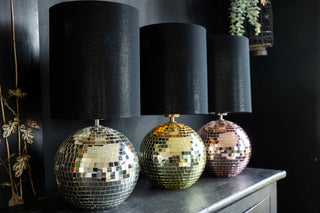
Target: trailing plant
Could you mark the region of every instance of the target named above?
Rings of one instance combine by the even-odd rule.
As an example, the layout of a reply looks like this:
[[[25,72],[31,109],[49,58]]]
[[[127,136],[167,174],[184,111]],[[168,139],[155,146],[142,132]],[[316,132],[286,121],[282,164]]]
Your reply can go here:
[[[26,97],[26,94],[18,86],[18,64],[17,60],[15,34],[14,15],[13,0],[10,0],[11,18],[12,41],[13,45],[14,65],[15,85],[15,89],[9,89],[7,97],[6,98],[2,92],[2,88],[0,83],[0,102],[2,122],[2,131],[0,139],[0,143],[5,142],[5,146],[7,157],[7,159],[0,159],[0,165],[7,173],[9,177],[9,182],[0,183],[0,186],[11,188],[11,198],[8,204],[9,207],[19,205],[24,203],[23,196],[23,181],[22,176],[26,170],[27,176],[31,186],[32,191],[34,196],[37,197],[32,179],[30,161],[31,156],[28,152],[28,148],[33,142],[34,134],[31,129],[40,129],[36,122],[29,119],[25,120],[21,119],[19,100]],[[8,141],[14,134],[17,137],[18,149],[16,153],[12,153],[10,146],[12,146],[13,141]],[[7,99],[14,99],[15,107],[10,106]],[[7,115],[11,115],[11,119],[7,121]]]
[[[230,0],[230,9],[229,7],[230,15],[229,14],[230,22],[230,28],[229,33],[232,35],[242,36],[245,32],[245,28],[244,26],[245,20],[249,20],[248,21],[251,25],[255,27],[255,33],[257,36],[260,32],[261,25],[258,21],[259,13],[260,13],[260,9],[257,5],[259,1],[260,0]],[[262,4],[265,4],[266,0],[261,0]]]

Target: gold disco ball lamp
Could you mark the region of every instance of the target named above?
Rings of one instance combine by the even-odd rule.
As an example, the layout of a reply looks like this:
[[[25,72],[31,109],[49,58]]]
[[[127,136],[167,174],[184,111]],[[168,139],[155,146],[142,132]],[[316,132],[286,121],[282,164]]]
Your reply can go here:
[[[95,120],[95,125],[81,129],[67,137],[58,150],[54,162],[54,174],[58,189],[64,199],[74,207],[92,210],[99,210],[114,207],[122,203],[131,194],[137,182],[140,170],[137,153],[128,138],[116,130],[100,125],[99,120],[103,119],[132,117],[140,115],[139,35],[138,12],[135,8],[122,4],[98,1],[72,1],[58,4],[50,8],[50,71],[51,105],[51,117],[61,119],[84,119]]]
[[[206,154],[205,147],[201,138],[193,129],[183,124],[175,122],[173,118],[179,115],[165,115],[171,118],[170,122],[159,125],[150,131],[144,138],[141,145],[139,155],[141,167],[144,175],[150,182],[156,186],[171,189],[181,189],[188,188],[198,180],[204,169],[206,162]]]
[[[140,29],[141,53],[141,110],[143,115],[164,115],[170,118],[170,122],[161,124],[150,131],[144,138],[140,147],[139,156],[139,160],[142,172],[148,181],[156,186],[171,189],[181,189],[188,188],[198,180],[204,170],[206,161],[206,152],[204,144],[196,131],[184,124],[175,122],[174,118],[179,116],[179,114],[202,114],[207,112],[207,77],[206,54],[206,32],[204,28],[198,25],[179,23],[165,23],[146,26]]]
[[[223,116],[227,115],[227,113],[252,113],[251,100],[250,72],[249,53],[249,42],[246,37],[226,35],[215,35],[207,37],[208,47],[208,88],[209,112],[219,115],[219,119],[205,124],[198,132],[205,144],[207,152],[207,156],[206,171],[211,174],[217,177],[229,177],[238,175],[244,170],[249,162],[251,155],[251,146],[249,138],[245,131],[238,125],[230,121],[224,120]]]

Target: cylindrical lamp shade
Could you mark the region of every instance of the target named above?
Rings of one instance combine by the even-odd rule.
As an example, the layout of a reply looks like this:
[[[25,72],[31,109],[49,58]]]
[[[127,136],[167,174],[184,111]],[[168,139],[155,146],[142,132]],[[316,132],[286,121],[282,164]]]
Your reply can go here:
[[[199,25],[182,23],[162,23],[143,27],[140,29],[141,53],[141,114],[148,115],[179,114],[205,114],[208,112],[207,107],[207,68],[206,45],[206,30]]]
[[[109,2],[97,1],[74,1],[57,4],[50,9],[50,60],[51,104],[51,114],[53,118],[76,119],[95,119],[122,118],[136,116],[140,116],[140,86],[139,63],[139,30],[138,13],[137,9],[127,5]]]
[[[250,69],[249,48],[249,42],[246,37],[226,35],[215,35],[213,36],[208,36],[207,40],[208,44],[208,88],[209,112],[213,113],[249,112],[252,112],[251,99]]]

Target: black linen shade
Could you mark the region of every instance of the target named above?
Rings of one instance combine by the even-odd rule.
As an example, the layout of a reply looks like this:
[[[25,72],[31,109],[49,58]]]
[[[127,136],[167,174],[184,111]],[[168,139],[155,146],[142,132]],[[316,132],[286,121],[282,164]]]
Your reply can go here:
[[[50,63],[51,115],[53,118],[76,119],[95,119],[122,118],[136,116],[140,116],[140,85],[139,62],[139,28],[138,13],[137,9],[127,5],[117,3],[98,1],[72,1],[58,4],[50,8]]]
[[[141,67],[141,113],[145,115],[182,114],[208,114],[207,95],[207,67],[206,44],[206,29],[198,25],[183,23],[162,23],[153,25],[145,26],[140,29],[140,45],[141,57],[140,61]]]
[[[208,92],[209,112],[213,113],[252,112],[251,99],[250,69],[249,46],[249,42],[247,37],[226,35],[213,35],[207,37],[208,49]]]

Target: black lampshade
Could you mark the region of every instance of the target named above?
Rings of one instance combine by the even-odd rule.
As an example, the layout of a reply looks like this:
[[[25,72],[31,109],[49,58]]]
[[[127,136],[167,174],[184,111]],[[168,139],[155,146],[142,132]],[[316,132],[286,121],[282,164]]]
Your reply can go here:
[[[139,62],[139,28],[138,13],[137,9],[127,5],[115,3],[99,1],[72,1],[58,4],[50,8],[50,62],[51,114],[53,118],[80,119],[78,118],[91,119],[98,119],[131,117],[140,115],[140,85]]]
[[[198,25],[182,23],[163,23],[142,27],[140,30],[141,50],[141,113],[145,115],[154,114],[152,115],[175,114],[200,114],[208,112],[207,103],[207,67],[206,44],[206,30],[202,27]]]
[[[249,42],[246,37],[226,35],[214,35],[212,36],[208,36],[207,40],[208,44],[208,90],[209,112],[221,113],[242,112],[252,112],[251,99],[250,69],[249,46]]]

